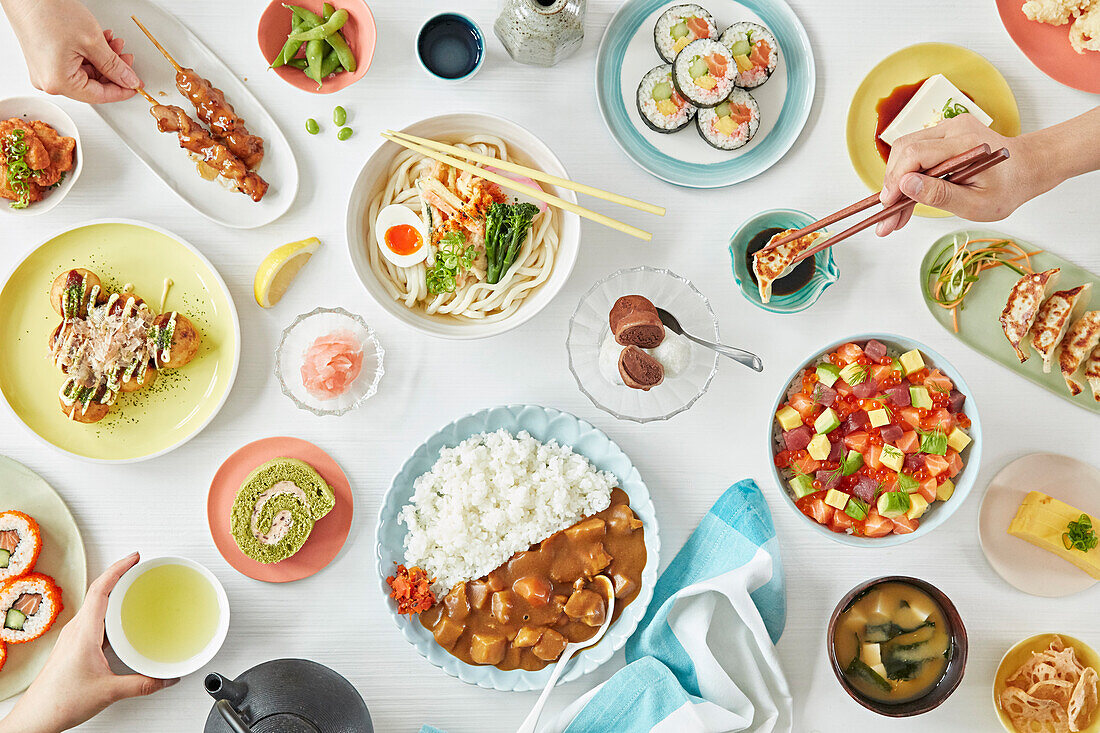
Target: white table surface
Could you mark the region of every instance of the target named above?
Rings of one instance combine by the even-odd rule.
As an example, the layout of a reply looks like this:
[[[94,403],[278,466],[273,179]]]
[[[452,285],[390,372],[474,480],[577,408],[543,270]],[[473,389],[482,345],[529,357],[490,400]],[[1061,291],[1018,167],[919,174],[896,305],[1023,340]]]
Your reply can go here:
[[[988,57],[1005,75],[1018,98],[1025,132],[1054,123],[1095,106],[1100,98],[1064,88],[1030,65],[1001,27],[993,0],[900,2],[793,0],[817,53],[817,93],[807,127],[790,153],[767,173],[730,189],[702,192],[676,188],[649,177],[620,152],[602,125],[592,92],[595,48],[618,1],[590,0],[585,42],[578,53],[551,71],[513,63],[491,33],[497,3],[371,0],[381,39],[367,78],[338,95],[314,96],[293,89],[265,70],[253,32],[262,3],[171,2],[172,10],[241,76],[274,115],[299,152],[303,187],[290,213],[262,230],[227,230],[196,215],[145,168],[86,106],[61,99],[80,127],[86,159],[83,176],[64,204],[42,218],[0,217],[0,272],[55,232],[91,219],[112,216],[147,220],[192,241],[211,259],[231,287],[243,324],[243,358],[236,385],[220,415],[188,445],[160,459],[127,466],[92,465],[57,453],[30,435],[6,410],[0,411],[0,451],[37,471],[64,495],[84,532],[91,578],[127,552],[186,555],[211,567],[229,590],[233,614],[229,640],[209,668],[233,677],[257,663],[286,655],[313,658],[348,676],[368,702],[377,731],[414,731],[427,721],[453,732],[515,729],[537,693],[502,693],[467,685],[430,666],[397,634],[377,587],[373,562],[374,526],[382,495],[403,459],[432,431],[459,416],[494,404],[529,402],[568,410],[604,430],[631,455],[652,493],[660,523],[664,567],[714,500],[731,483],[749,476],[760,481],[775,514],[787,577],[788,623],[778,650],[796,700],[796,731],[831,733],[879,725],[892,731],[996,731],[990,691],[997,661],[1010,644],[1039,631],[1063,631],[1100,645],[1097,590],[1053,601],[1022,595],[996,577],[980,551],[976,523],[981,494],[995,471],[1029,451],[1056,451],[1099,463],[1096,419],[965,348],[936,325],[921,301],[915,272],[931,241],[962,225],[957,219],[918,220],[885,242],[862,234],[836,252],[843,277],[809,312],[785,317],[764,313],[741,298],[730,275],[725,240],[742,219],[762,209],[785,205],[824,215],[867,193],[846,159],[844,127],[849,99],[865,73],[886,54],[921,40],[959,42]],[[582,252],[570,282],[549,307],[523,327],[489,341],[455,343],[414,335],[371,302],[349,268],[344,232],[345,196],[362,162],[380,143],[374,132],[451,110],[495,112],[518,121],[546,140],[576,179],[668,206],[667,218],[625,215],[656,234],[648,245],[585,221]],[[768,409],[787,375],[810,350],[847,334],[874,330],[904,333],[938,349],[966,376],[985,424],[985,456],[975,491],[944,527],[903,547],[872,552],[849,549],[805,531],[772,485],[764,443]],[[708,394],[684,415],[649,426],[617,421],[588,403],[568,371],[564,344],[569,314],[593,281],[619,268],[639,264],[668,267],[692,280],[714,303],[725,340],[760,352],[767,367],[762,376],[724,362]],[[237,575],[218,554],[208,532],[204,505],[209,481],[224,458],[245,442],[281,433],[316,441],[343,466],[354,487],[357,514],[346,547],[332,565],[315,577],[283,587]],[[917,719],[888,721],[863,710],[842,693],[827,664],[823,628],[838,598],[863,579],[892,572],[913,574],[937,584],[955,601],[970,631],[970,659],[963,685],[940,709]],[[361,312],[376,327],[388,354],[379,395],[348,417],[323,419],[298,411],[278,390],[271,361],[279,332],[295,315],[321,304]],[[1020,210],[998,227],[1100,272],[1096,174],[1074,180]],[[470,13],[488,33],[488,58],[479,76],[460,87],[428,79],[412,56],[415,31],[428,16],[449,6]],[[199,731],[210,705],[198,674],[148,699],[120,703],[80,729],[116,733]],[[274,246],[314,234],[325,243],[277,307],[265,312],[252,301],[252,277],[261,258]],[[15,40],[6,25],[0,28],[0,97],[32,93]],[[621,651],[602,670],[557,690],[549,709],[556,710],[623,665]],[[334,103],[347,106],[356,137],[337,144],[329,121]],[[153,53],[135,28],[122,28],[130,50]],[[327,134],[311,138],[303,128],[307,115],[322,121]],[[617,216],[627,210],[595,206]]]

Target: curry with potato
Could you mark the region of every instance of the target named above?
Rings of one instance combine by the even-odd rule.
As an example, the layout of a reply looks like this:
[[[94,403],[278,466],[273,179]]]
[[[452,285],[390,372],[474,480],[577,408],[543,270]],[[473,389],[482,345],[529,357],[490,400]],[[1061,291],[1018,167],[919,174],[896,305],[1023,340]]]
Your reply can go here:
[[[643,524],[630,507],[628,497],[621,488],[613,488],[609,508],[583,519],[515,556],[483,578],[458,584],[433,607],[419,614],[420,622],[432,632],[437,642],[456,657],[469,664],[492,665],[500,669],[537,671],[558,659],[567,644],[593,638],[606,617],[607,602],[594,579],[599,575],[607,575],[616,595],[613,620],[637,597],[647,559]]]

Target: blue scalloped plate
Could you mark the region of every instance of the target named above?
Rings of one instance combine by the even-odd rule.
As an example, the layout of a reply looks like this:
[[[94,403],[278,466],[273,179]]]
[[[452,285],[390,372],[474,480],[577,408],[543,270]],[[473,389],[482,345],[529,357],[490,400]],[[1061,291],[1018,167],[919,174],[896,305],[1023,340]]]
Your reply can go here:
[[[780,47],[780,62],[768,83],[750,91],[761,107],[761,127],[751,143],[736,151],[720,151],[710,147],[697,133],[694,121],[677,133],[663,134],[648,130],[637,112],[635,98],[638,83],[649,70],[663,62],[654,48],[653,30],[660,13],[678,2],[665,0],[628,0],[611,19],[598,50],[595,81],[597,99],[602,117],[614,140],[630,158],[652,175],[677,185],[693,188],[719,188],[741,182],[759,174],[778,162],[794,143],[807,121],[815,89],[815,64],[809,39],[797,16],[783,0],[710,0],[704,5],[714,15],[719,31],[738,21],[760,22],[771,30]]]
[[[746,220],[731,236],[728,249],[731,257],[731,265],[735,280],[745,298],[755,306],[774,313],[795,313],[805,310],[814,304],[825,290],[840,279],[840,271],[829,248],[815,254],[815,268],[813,276],[807,284],[795,292],[783,295],[773,295],[766,305],[761,299],[758,286],[752,280],[746,257],[748,245],[756,234],[766,229],[777,227],[784,229],[800,229],[816,221],[815,217],[801,211],[790,209],[774,209],[761,212]]]
[[[513,405],[488,409],[468,415],[446,426],[425,441],[405,463],[394,479],[380,510],[377,531],[376,559],[381,592],[388,596],[390,590],[385,581],[395,563],[403,563],[406,528],[397,521],[399,511],[412,498],[414,478],[430,470],[438,458],[441,448],[454,446],[472,435],[504,429],[514,434],[524,430],[541,442],[555,440],[587,458],[599,469],[613,473],[629,497],[631,507],[644,523],[647,561],[642,578],[642,589],[596,646],[582,651],[571,660],[559,683],[570,682],[592,671],[610,659],[634,631],[643,616],[652,597],[659,563],[659,532],[654,509],[647,487],[625,453],[601,431],[572,415],[551,408],[529,405]],[[434,636],[415,619],[397,614],[394,605],[387,600],[387,605],[395,622],[405,638],[431,663],[465,682],[503,691],[526,691],[544,688],[552,671],[552,665],[538,672],[520,670],[503,671],[491,666],[469,665],[455,657],[436,643]]]

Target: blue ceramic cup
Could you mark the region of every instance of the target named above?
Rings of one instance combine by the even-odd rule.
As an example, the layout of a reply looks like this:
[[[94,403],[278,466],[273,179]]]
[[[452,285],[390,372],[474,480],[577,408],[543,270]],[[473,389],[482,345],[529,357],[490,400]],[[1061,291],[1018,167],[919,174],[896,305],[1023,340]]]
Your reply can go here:
[[[484,62],[485,52],[484,36],[476,23],[467,16],[457,13],[443,13],[430,18],[422,27],[417,37],[416,45],[417,59],[428,74],[443,81],[456,82],[467,80],[476,74]]]

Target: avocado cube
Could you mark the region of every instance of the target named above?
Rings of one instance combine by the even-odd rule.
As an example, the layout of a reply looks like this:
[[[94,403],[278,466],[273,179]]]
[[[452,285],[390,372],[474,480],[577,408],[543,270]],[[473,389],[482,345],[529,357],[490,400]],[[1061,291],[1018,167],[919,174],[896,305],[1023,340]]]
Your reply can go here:
[[[825,435],[839,427],[840,421],[836,412],[831,408],[826,408],[817,418],[814,424],[815,432],[821,435]]]
[[[843,476],[849,476],[855,474],[864,464],[864,459],[862,454],[854,450],[849,450],[847,454],[842,461],[841,466]]]
[[[946,479],[937,486],[937,500],[944,501],[948,501],[953,495],[955,489],[955,485],[951,479]]]
[[[904,466],[905,454],[898,448],[889,444],[882,445],[882,452],[880,458],[881,463],[888,468],[897,472],[901,472]]]
[[[816,460],[823,461],[827,459],[831,450],[831,443],[825,435],[819,434],[813,437],[807,447],[808,454]]]
[[[877,507],[880,514],[884,517],[892,519],[904,515],[909,511],[912,505],[910,494],[903,492],[893,491],[882,494],[878,500]]]
[[[970,436],[960,428],[956,427],[952,431],[948,436],[948,446],[956,451],[961,453],[971,442]]]
[[[803,474],[795,477],[788,483],[795,495],[796,499],[800,499],[810,494],[814,493],[811,477]]]
[[[844,510],[846,514],[856,521],[862,521],[867,518],[868,506],[859,499],[852,496]]]
[[[788,431],[799,427],[803,424],[801,415],[789,405],[786,405],[776,413],[776,417],[779,424],[784,431]]]
[[[852,387],[867,380],[867,370],[862,365],[856,364],[849,364],[839,370],[840,377]]]
[[[836,489],[830,489],[827,494],[825,500],[826,504],[840,510],[844,510],[849,500],[849,495]]]
[[[933,406],[930,394],[927,388],[922,386],[911,386],[909,390],[912,406],[916,408],[931,409]]]
[[[907,376],[924,368],[925,364],[922,356],[919,350],[914,349],[901,355],[900,361],[905,374]]]
[[[0,568],[8,568],[10,561],[10,552],[5,549],[0,549]]]
[[[910,496],[911,506],[906,515],[909,519],[914,520],[918,519],[923,516],[930,506],[927,501],[921,494],[914,494]]]
[[[915,478],[904,473],[899,473],[897,481],[898,489],[909,493],[913,493],[919,490],[920,482]]]
[[[831,388],[840,377],[840,369],[832,364],[824,363],[817,366],[816,372],[819,382]]]
[[[881,427],[890,423],[890,417],[888,411],[883,408],[868,411],[868,417],[872,427]]]

